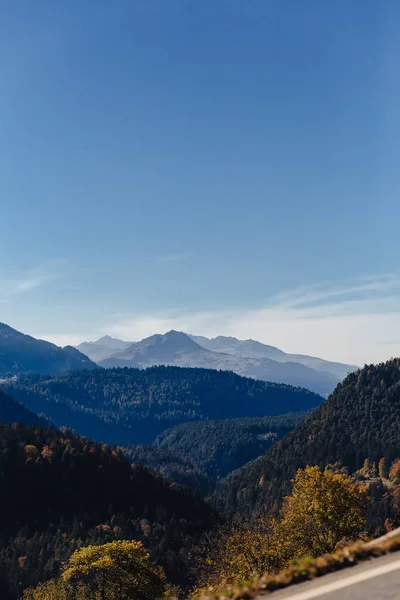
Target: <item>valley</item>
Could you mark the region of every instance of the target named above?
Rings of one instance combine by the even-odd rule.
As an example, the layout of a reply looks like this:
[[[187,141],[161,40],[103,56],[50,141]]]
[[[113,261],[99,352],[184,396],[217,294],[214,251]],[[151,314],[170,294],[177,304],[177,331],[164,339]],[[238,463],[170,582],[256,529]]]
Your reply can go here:
[[[0,163],[0,600],[259,600],[291,598],[298,600],[397,600],[400,596],[400,383],[399,165],[398,68],[400,1],[152,0],[3,0],[0,5],[1,92]]]

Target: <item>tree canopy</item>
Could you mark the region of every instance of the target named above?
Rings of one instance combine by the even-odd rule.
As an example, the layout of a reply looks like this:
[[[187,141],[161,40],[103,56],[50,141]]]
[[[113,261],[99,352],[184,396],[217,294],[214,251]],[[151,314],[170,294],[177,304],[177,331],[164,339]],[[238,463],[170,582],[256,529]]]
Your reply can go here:
[[[343,472],[328,469],[322,470],[317,466],[307,467],[303,469],[299,469],[294,479],[292,493],[284,499],[282,510],[281,533],[284,544],[283,553],[293,558],[301,557],[305,555],[318,556],[336,549],[340,543],[348,543],[357,539],[366,523],[368,493],[367,488],[356,483],[354,479]]]
[[[305,413],[293,413],[282,415],[236,419],[208,420],[178,425],[164,432],[156,439],[155,444],[159,451],[168,451],[190,460],[198,469],[204,472],[215,481],[226,476],[229,472],[239,468],[248,462],[261,455],[282,437],[299,425],[305,417]]]
[[[117,541],[98,546],[88,546],[74,552],[64,567],[59,578],[24,591],[24,600],[66,600],[70,597],[80,600],[155,600],[162,598],[167,588],[167,582],[163,569],[150,560],[150,556],[141,543],[134,541]]]

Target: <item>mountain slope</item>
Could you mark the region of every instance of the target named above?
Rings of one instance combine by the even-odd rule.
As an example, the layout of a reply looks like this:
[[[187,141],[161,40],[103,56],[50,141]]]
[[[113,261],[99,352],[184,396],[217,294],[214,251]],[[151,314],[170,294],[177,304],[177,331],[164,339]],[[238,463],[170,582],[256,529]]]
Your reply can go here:
[[[86,356],[71,346],[65,348],[61,348],[47,341],[39,340],[24,334],[13,329],[7,325],[0,323],[0,377],[5,378],[32,372],[52,374],[78,369],[95,369],[96,365]]]
[[[123,341],[123,340],[106,335],[100,338],[93,343],[95,344],[102,345],[109,348],[115,350],[113,351],[121,350],[126,347],[130,345],[132,342]]]
[[[22,404],[11,397],[0,389],[0,421],[7,423],[22,423],[25,425],[30,425],[37,424],[46,427],[49,425],[48,421],[29,410]]]
[[[129,346],[125,349],[114,354],[109,358],[99,362],[99,365],[105,368],[114,367],[133,367],[144,368],[148,366],[164,364],[185,367],[203,368],[232,371],[243,376],[308,388],[319,394],[326,395],[333,390],[338,381],[337,377],[329,373],[318,372],[311,368],[298,363],[290,362],[280,362],[266,358],[248,358],[220,352],[215,352],[202,347],[187,335],[181,332],[171,331],[163,335],[157,334]]]
[[[216,505],[229,514],[237,511],[252,512],[264,504],[271,506],[273,502],[287,492],[290,480],[298,468],[311,464],[325,465],[339,461],[352,472],[360,468],[366,458],[376,463],[383,457],[389,462],[400,456],[400,359],[394,359],[388,362],[377,365],[370,365],[350,375],[335,389],[334,393],[297,428],[282,439],[264,456],[247,465],[227,478],[225,482],[217,489],[215,497]]]
[[[122,455],[108,447],[74,435],[70,431],[60,432],[53,429],[45,430],[39,427],[15,427],[0,423],[0,479],[2,483],[0,491],[0,598],[4,599],[21,597],[23,588],[42,579],[56,576],[63,561],[82,543],[102,543],[116,539],[137,539],[143,542],[154,558],[164,566],[173,579],[187,578],[185,558],[201,532],[215,523],[216,516],[212,508],[189,490],[173,485],[141,467],[132,468]]]
[[[337,378],[342,379],[349,373],[359,368],[357,366],[324,360],[319,358],[300,354],[288,354],[273,346],[267,345],[251,339],[246,340],[242,340],[232,337],[219,336],[211,339],[201,336],[190,336],[192,340],[209,350],[219,352],[226,353],[238,356],[253,358],[268,358],[282,363],[291,362],[299,363],[319,371],[333,374]]]
[[[183,454],[179,453],[175,453],[167,449],[157,447],[154,445],[133,445],[122,447],[118,447],[130,463],[137,465],[142,465],[162,475],[166,479],[179,484],[187,486],[198,491],[202,497],[206,497],[210,495],[215,488],[215,482],[202,470],[198,468]]]
[[[155,444],[159,450],[178,456],[185,457],[199,469],[215,480],[224,477],[230,472],[239,468],[245,464],[261,455],[281,438],[300,424],[305,417],[305,413],[294,413],[270,417],[271,416],[237,419],[209,420],[178,425],[164,432],[156,439]]]
[[[5,383],[4,389],[32,410],[46,414],[57,426],[65,425],[74,428],[81,434],[99,440],[123,445],[152,442],[159,433],[177,424],[190,421],[272,415],[307,410],[319,405],[323,398],[305,389],[240,377],[232,372],[160,366],[144,369],[98,369],[90,371],[79,371],[50,378],[44,376],[32,375]]]
[[[125,342],[119,339],[108,336],[105,336],[93,342],[84,342],[75,347],[75,348],[95,362],[99,362],[109,357],[115,353],[122,350],[131,345],[131,342]]]

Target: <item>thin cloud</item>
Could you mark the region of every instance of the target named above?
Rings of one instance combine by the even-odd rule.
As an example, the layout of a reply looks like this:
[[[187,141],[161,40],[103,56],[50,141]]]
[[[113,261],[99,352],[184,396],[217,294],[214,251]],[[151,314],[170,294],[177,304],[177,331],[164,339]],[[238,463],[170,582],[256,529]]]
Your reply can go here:
[[[15,283],[15,293],[19,293],[28,292],[44,284],[48,280],[44,277],[37,277],[35,278],[21,280]]]
[[[65,271],[67,261],[63,259],[49,260],[42,263],[30,270],[20,275],[20,277],[7,279],[0,279],[0,302],[4,303],[12,296],[31,292],[31,291],[59,278]]]
[[[359,279],[356,283],[343,281],[329,282],[325,282],[309,286],[303,286],[275,296],[271,300],[272,305],[284,306],[288,308],[306,308],[328,303],[330,299],[336,298],[343,302],[351,301],[353,296],[357,294],[371,295],[371,292],[378,295],[397,288],[400,296],[400,277],[393,275],[385,275],[374,279],[370,277]]]

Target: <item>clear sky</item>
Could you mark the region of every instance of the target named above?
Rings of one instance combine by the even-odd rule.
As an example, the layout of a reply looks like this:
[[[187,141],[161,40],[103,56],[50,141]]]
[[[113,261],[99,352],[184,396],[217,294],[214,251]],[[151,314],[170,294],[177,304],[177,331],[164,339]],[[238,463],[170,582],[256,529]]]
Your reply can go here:
[[[400,355],[399,179],[400,101],[400,3],[396,0],[197,0],[69,0],[65,2],[49,0],[0,1],[0,320],[25,332],[63,343],[95,338],[107,333],[133,340],[174,327],[196,334],[250,336],[282,348],[360,364]]]

